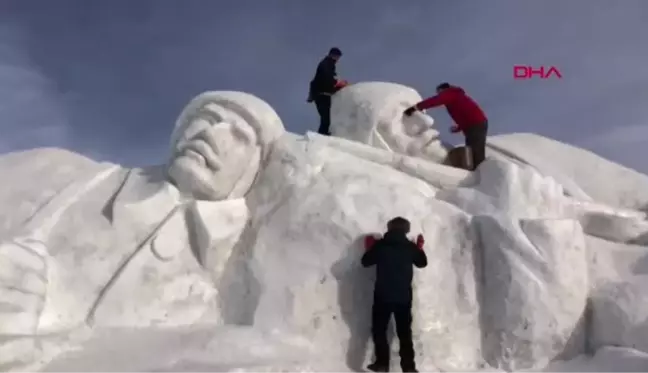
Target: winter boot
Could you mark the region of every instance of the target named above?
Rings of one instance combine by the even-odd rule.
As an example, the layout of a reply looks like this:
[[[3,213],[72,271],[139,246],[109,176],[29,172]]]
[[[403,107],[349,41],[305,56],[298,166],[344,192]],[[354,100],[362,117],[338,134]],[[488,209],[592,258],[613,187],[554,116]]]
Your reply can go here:
[[[368,370],[375,372],[388,372],[389,370],[389,366],[387,365],[380,364],[377,362],[376,362],[369,364],[367,367]]]

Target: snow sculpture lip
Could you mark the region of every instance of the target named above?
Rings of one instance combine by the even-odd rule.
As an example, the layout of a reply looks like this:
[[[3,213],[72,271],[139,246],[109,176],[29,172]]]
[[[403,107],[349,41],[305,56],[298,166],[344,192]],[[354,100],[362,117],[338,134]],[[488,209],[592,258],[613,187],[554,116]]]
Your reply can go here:
[[[186,156],[199,162],[201,166],[208,167],[213,171],[219,171],[223,166],[220,155],[222,152],[214,135],[214,131],[211,131],[210,128],[205,128],[193,139],[187,141],[179,147],[181,156]],[[245,142],[246,146],[254,142],[254,133],[252,138]],[[216,126],[220,123],[211,123],[211,126]]]
[[[172,154],[167,171],[169,178],[183,194],[199,199],[220,200],[235,197],[233,193],[244,194],[248,190],[258,171],[262,158],[269,153],[270,145],[285,132],[283,124],[275,111],[264,101],[255,96],[243,92],[227,91],[212,91],[202,93],[190,101],[177,120],[171,142]]]
[[[445,159],[447,151],[440,141],[440,134],[434,127],[434,119],[426,114],[419,112],[409,117],[402,115],[405,109],[423,99],[414,89],[400,84],[385,82],[363,82],[348,86],[335,95],[333,99],[331,117],[331,128],[334,135],[343,138],[364,143],[375,147],[399,153],[431,160],[441,163]]]

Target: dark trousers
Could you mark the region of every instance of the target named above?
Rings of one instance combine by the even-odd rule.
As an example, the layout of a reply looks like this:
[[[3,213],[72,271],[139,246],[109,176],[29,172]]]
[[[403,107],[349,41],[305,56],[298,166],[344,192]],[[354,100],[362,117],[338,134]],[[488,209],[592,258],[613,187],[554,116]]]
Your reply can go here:
[[[331,100],[331,95],[318,94],[315,98],[315,103],[318,113],[320,117],[320,125],[318,131],[319,134],[330,135],[330,122]]]
[[[477,168],[485,159],[485,152],[487,135],[488,127],[488,123],[487,121],[482,124],[473,125],[464,130],[465,140],[466,146],[470,147],[472,156],[473,171]]]
[[[387,329],[392,313],[394,316],[397,333],[399,339],[400,349],[399,353],[401,367],[403,371],[410,371],[415,368],[414,353],[411,326],[412,320],[411,307],[411,303],[384,303],[374,301],[372,312],[372,335],[375,351],[376,363],[385,367],[389,366],[390,354],[390,349],[387,338]]]

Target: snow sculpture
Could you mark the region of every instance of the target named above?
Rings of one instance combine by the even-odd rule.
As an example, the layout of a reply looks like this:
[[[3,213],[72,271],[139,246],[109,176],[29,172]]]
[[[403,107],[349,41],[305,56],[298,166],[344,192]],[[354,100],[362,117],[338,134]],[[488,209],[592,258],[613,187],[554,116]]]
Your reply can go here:
[[[386,221],[399,214],[412,220],[412,234],[424,233],[430,265],[415,275],[413,331],[420,370],[475,370],[489,366],[505,369],[541,369],[554,359],[575,357],[589,346],[636,343],[641,350],[643,312],[621,314],[609,306],[620,292],[629,305],[646,298],[636,278],[595,272],[608,268],[593,258],[618,262],[621,257],[603,245],[628,246],[592,237],[596,235],[620,242],[637,242],[645,238],[645,212],[608,206],[589,197],[567,173],[503,150],[473,173],[440,164],[447,156],[427,115],[402,118],[402,109],[421,98],[414,90],[397,84],[371,82],[348,86],[335,97],[333,116],[334,137],[285,133],[278,115],[261,99],[239,92],[210,92],[195,97],[179,117],[171,141],[172,153],[167,166],[127,169],[111,164],[100,164],[65,151],[39,150],[0,156],[0,168],[16,185],[0,190],[0,202],[9,207],[0,211],[0,293],[4,307],[0,311],[0,367],[11,367],[20,362],[34,362],[31,371],[75,344],[97,337],[104,344],[124,343],[132,334],[115,339],[103,333],[107,327],[139,327],[141,339],[164,347],[166,369],[216,370],[246,368],[258,371],[280,366],[313,370],[340,370],[339,360],[356,369],[370,360],[369,320],[373,271],[359,266],[362,236],[382,232]],[[205,348],[203,353],[181,352],[158,339],[188,337],[193,328],[192,348]],[[157,351],[155,366],[109,364],[104,370],[163,370]],[[242,351],[244,358],[234,357],[249,339],[271,345],[260,351]],[[602,326],[611,314],[621,332],[610,336]],[[588,298],[593,301],[594,327],[584,323]],[[66,371],[64,356],[51,365]],[[639,251],[622,259],[634,263]],[[212,352],[227,345],[226,354]]]
[[[403,116],[403,111],[423,98],[412,88],[394,83],[380,82],[363,82],[348,86],[333,96],[331,114],[331,131],[333,135],[366,144],[393,152],[423,158],[441,164],[446,158],[447,150],[441,143],[438,132],[433,128],[434,120],[426,114],[418,113],[410,117]]]
[[[508,371],[542,368],[556,358],[564,354],[572,357],[585,351],[584,333],[581,319],[584,315],[588,292],[587,261],[584,237],[579,223],[572,219],[544,219],[515,221],[499,219],[493,216],[480,216],[475,218],[479,229],[483,252],[481,300],[482,340],[484,357],[491,366]]]
[[[648,334],[648,294],[645,283],[648,277],[646,273],[616,282],[610,282],[594,292],[592,299],[592,348],[596,349],[605,346],[630,346],[634,349],[648,353],[648,342],[646,338]]]
[[[167,173],[179,186],[181,193],[167,178],[166,167],[157,166],[140,169],[124,169],[117,165],[88,162],[75,174],[66,168],[86,158],[71,154],[63,165],[56,162],[63,156],[54,151],[54,157],[42,159],[43,151],[36,150],[13,156],[12,167],[19,169],[25,182],[18,188],[3,189],[1,199],[7,202],[27,194],[30,211],[25,213],[29,218],[25,224],[15,224],[10,207],[2,210],[0,217],[4,230],[0,247],[0,263],[4,268],[0,291],[5,304],[0,319],[0,334],[16,336],[65,331],[86,324],[94,326],[172,326],[220,320],[216,286],[249,218],[248,209],[242,195],[247,192],[272,141],[284,131],[278,115],[263,101],[253,96],[237,92],[209,92],[199,96],[189,104],[178,120],[172,143],[175,150]],[[0,364],[23,360],[29,361],[35,351],[35,338],[21,338],[18,352],[13,341],[5,339],[0,351],[8,347],[13,354],[0,353]],[[59,181],[61,172],[65,173],[69,184],[64,188]],[[49,163],[42,169],[32,167],[44,161]]]

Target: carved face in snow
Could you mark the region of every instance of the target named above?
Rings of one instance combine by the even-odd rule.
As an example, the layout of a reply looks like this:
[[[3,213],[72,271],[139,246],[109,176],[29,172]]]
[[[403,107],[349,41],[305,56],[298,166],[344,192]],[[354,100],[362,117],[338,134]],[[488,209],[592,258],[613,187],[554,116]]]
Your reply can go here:
[[[416,113],[409,117],[403,115],[403,110],[423,99],[414,89],[399,84],[382,82],[366,82],[351,85],[345,88],[333,97],[331,132],[336,136],[365,143],[375,147],[395,152],[442,162],[445,158],[447,151],[440,142],[439,133],[433,126],[434,120],[429,116],[423,113]]]
[[[173,183],[184,193],[198,199],[217,200],[240,197],[246,193],[258,172],[260,161],[268,151],[270,144],[284,132],[283,124],[274,110],[266,103],[257,97],[241,92],[206,92],[193,99],[184,110],[178,119],[172,139],[172,157],[169,164],[168,174]]]

